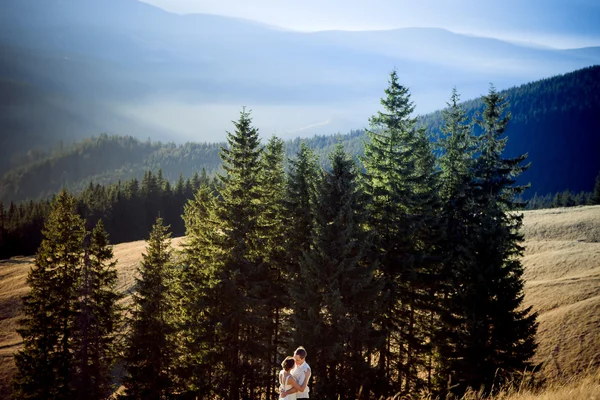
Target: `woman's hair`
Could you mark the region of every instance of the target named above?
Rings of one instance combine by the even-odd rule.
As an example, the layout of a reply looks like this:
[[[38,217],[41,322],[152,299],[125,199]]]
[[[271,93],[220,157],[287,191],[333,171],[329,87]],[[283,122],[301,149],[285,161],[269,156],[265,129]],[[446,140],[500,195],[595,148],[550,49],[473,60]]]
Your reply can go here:
[[[294,367],[295,363],[294,358],[290,356],[287,356],[281,364],[283,369],[286,371],[288,371],[292,369]]]

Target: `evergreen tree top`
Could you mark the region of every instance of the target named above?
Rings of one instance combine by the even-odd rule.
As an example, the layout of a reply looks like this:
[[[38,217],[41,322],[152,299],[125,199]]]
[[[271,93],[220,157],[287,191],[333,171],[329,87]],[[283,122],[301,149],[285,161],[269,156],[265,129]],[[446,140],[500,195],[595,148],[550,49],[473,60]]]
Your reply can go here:
[[[399,84],[397,71],[393,70],[388,81],[389,85],[385,90],[385,97],[381,98],[380,101],[384,108],[384,111],[378,111],[377,114],[370,118],[370,125],[375,130],[383,128],[392,129],[411,129],[416,122],[416,118],[409,118],[415,109],[415,105],[410,99],[410,94],[409,89]]]
[[[220,179],[224,184],[231,183],[238,180],[240,185],[242,181],[251,180],[255,176],[260,168],[259,163],[259,158],[263,150],[260,146],[260,141],[258,131],[252,124],[251,114],[244,107],[240,113],[240,119],[237,121],[232,121],[236,129],[233,133],[227,132],[228,147],[221,147],[220,155],[223,162],[223,168],[227,173],[224,175],[219,175]]]

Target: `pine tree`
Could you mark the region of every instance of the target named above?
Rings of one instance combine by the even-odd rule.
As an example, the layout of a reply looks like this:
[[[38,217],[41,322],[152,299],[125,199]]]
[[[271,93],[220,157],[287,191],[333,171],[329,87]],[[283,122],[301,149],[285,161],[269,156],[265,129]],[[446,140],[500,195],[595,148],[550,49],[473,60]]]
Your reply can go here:
[[[295,158],[289,160],[289,169],[287,177],[286,194],[284,202],[285,207],[286,247],[286,263],[289,267],[288,272],[284,281],[287,287],[286,293],[291,293],[300,281],[301,269],[300,264],[303,259],[303,254],[310,250],[314,225],[314,216],[317,198],[317,184],[319,180],[319,170],[316,163],[316,158],[311,150],[305,142],[301,142],[299,150]],[[293,315],[296,321],[308,321],[309,317],[307,308],[300,302],[296,302]],[[303,339],[296,334],[292,334],[292,343],[284,349],[294,348],[299,343],[309,346]],[[291,322],[284,320],[282,326],[284,332],[293,332]]]
[[[152,173],[152,171],[147,171],[142,181],[140,190],[142,197],[141,201],[144,213],[145,213],[145,220],[142,225],[143,225],[146,232],[151,227],[156,219],[160,214],[162,191],[162,182],[159,181],[157,176]]]
[[[255,291],[268,290],[261,285],[265,275],[260,258],[261,254],[256,242],[258,231],[260,211],[259,203],[261,198],[259,177],[261,170],[260,160],[262,152],[257,129],[253,127],[249,112],[244,109],[240,115],[240,119],[234,122],[236,129],[234,133],[228,133],[228,148],[222,148],[221,153],[225,174],[220,177],[223,187],[221,193],[222,201],[217,210],[218,217],[223,226],[225,248],[228,249],[220,274],[223,294],[227,293],[231,303],[218,313],[223,329],[217,333],[222,339],[224,345],[221,355],[223,362],[225,382],[223,386],[230,398],[239,398],[244,392],[254,390],[257,383],[252,375],[261,371],[250,368],[251,362],[266,368],[268,362],[255,363],[266,355],[262,341],[257,339],[255,327],[262,321],[255,319],[264,305],[261,296],[252,298],[248,296],[250,290]]]
[[[198,241],[190,242],[187,249],[186,266],[193,274],[203,271],[195,290],[199,308],[203,310],[203,324],[211,329],[202,340],[206,350],[203,356],[209,365],[213,396],[230,398],[257,397],[264,395],[263,376],[271,372],[271,336],[262,335],[273,323],[269,316],[273,284],[264,247],[261,214],[265,209],[262,188],[262,152],[257,129],[253,127],[249,112],[243,110],[238,121],[234,122],[236,131],[227,135],[228,147],[220,149],[224,172],[219,189],[218,201],[210,215],[219,232],[209,236],[200,236]],[[185,221],[198,221],[202,224],[202,215],[192,215],[193,208],[187,208]],[[198,228],[185,224],[189,232]],[[198,210],[208,210],[200,202]],[[195,248],[197,242],[205,248]]]
[[[454,301],[462,311],[457,314],[460,322],[456,339],[458,355],[454,370],[461,378],[458,390],[466,387],[490,389],[495,379],[500,380],[522,371],[529,366],[529,361],[535,350],[536,314],[531,312],[531,307],[522,308],[523,292],[523,267],[520,260],[523,253],[521,228],[523,215],[514,211],[522,205],[514,199],[524,191],[525,187],[515,185],[515,178],[529,166],[520,165],[528,156],[524,155],[509,159],[501,157],[507,141],[505,131],[511,115],[506,112],[507,104],[492,86],[487,96],[483,98],[484,110],[477,122],[482,130],[478,148],[479,156],[474,167],[476,184],[475,211],[471,217],[472,227],[469,233],[469,246],[474,255],[473,264],[458,277],[459,285]]]
[[[117,280],[116,263],[113,259],[113,253],[101,219],[91,234],[90,244],[85,253],[79,284],[78,315],[75,326],[74,349],[75,379],[76,398],[83,399],[103,399],[108,397],[112,391],[111,380],[111,372],[117,356],[117,333],[121,320],[121,309],[116,302],[123,297],[116,290]]]
[[[415,279],[420,275],[420,254],[424,249],[418,249],[418,240],[413,240],[424,227],[420,221],[423,216],[421,207],[422,195],[430,196],[431,188],[426,190],[429,171],[425,171],[429,161],[420,162],[419,156],[424,154],[425,147],[420,134],[415,127],[416,119],[411,117],[414,107],[407,88],[399,84],[397,72],[393,71],[390,76],[389,86],[385,91],[386,97],[380,99],[384,109],[370,118],[371,129],[365,131],[369,139],[365,144],[365,154],[362,159],[365,169],[363,182],[365,191],[371,200],[369,207],[369,226],[377,232],[374,245],[379,255],[379,266],[383,287],[380,300],[380,316],[376,322],[384,338],[377,353],[380,382],[378,386],[382,392],[376,394],[391,395],[402,391],[406,392],[417,389],[420,384],[416,366],[420,361],[417,356],[423,343],[421,336],[415,329],[416,303]]]
[[[315,217],[315,229],[310,250],[304,252],[300,265],[300,278],[292,288],[294,329],[296,342],[305,344],[318,362],[313,366],[314,390],[320,397],[329,398],[354,399],[362,386],[367,394],[374,381],[369,358],[374,346],[373,316],[379,288],[374,279],[375,265],[370,253],[372,236],[365,231],[365,199],[357,183],[357,173],[355,164],[344,152],[340,143],[331,156],[332,170],[324,174],[319,193]],[[300,308],[307,312],[295,312]]]
[[[263,279],[270,283],[270,295],[266,297],[266,307],[261,319],[265,322],[258,334],[271,340],[266,344],[269,355],[269,368],[265,369],[260,379],[263,380],[262,387],[268,387],[268,393],[274,393],[276,381],[272,378],[277,375],[277,369],[280,359],[277,349],[289,339],[288,330],[285,324],[287,318],[284,309],[289,309],[289,297],[286,291],[286,278],[289,271],[286,267],[286,233],[284,204],[286,189],[286,184],[284,166],[284,141],[273,136],[266,145],[261,158],[261,174],[259,178],[261,194],[261,205],[257,243],[262,250],[262,260],[267,274]]]
[[[285,210],[288,242],[287,251],[289,262],[292,266],[293,278],[299,273],[298,264],[304,251],[308,251],[309,249],[314,221],[314,204],[316,196],[316,190],[318,179],[318,168],[314,154],[305,142],[301,142],[296,158],[289,161],[290,165],[288,174],[285,204]]]
[[[411,259],[407,273],[402,277],[407,287],[407,297],[403,300],[407,308],[408,324],[405,329],[406,353],[406,374],[405,391],[431,390],[433,385],[434,360],[435,354],[433,346],[435,331],[438,327],[438,317],[441,299],[438,294],[443,283],[443,224],[440,213],[440,184],[439,173],[436,169],[436,158],[433,151],[433,144],[423,128],[416,131],[416,139],[414,147],[415,165],[414,177],[415,181],[412,190],[413,205],[410,210],[410,220],[412,235],[412,249],[410,255]]]
[[[593,191],[592,200],[591,199],[592,204],[600,204],[600,171],[596,177]]]
[[[30,294],[24,298],[24,318],[18,331],[23,339],[23,348],[15,356],[17,371],[14,381],[14,397],[18,399],[73,399],[73,351],[72,344],[77,295],[76,284],[80,275],[85,231],[84,222],[75,211],[75,203],[73,197],[63,190],[56,198],[45,224],[43,234],[44,238],[36,255],[34,265],[28,275],[27,281],[31,289]]]
[[[219,222],[215,214],[217,203],[215,193],[207,186],[201,186],[194,197],[185,205],[183,217],[186,228],[186,236],[183,245],[184,260],[175,280],[174,290],[176,299],[174,313],[176,317],[177,329],[180,333],[178,343],[177,375],[180,379],[179,385],[187,392],[202,398],[210,397],[213,389],[223,382],[217,380],[220,370],[212,357],[212,351],[217,344],[213,329],[218,322],[212,310],[218,307],[222,300],[216,297],[217,288],[212,287],[214,283],[211,279],[216,272],[214,260],[222,253],[221,246],[222,235]]]
[[[130,325],[131,330],[128,340],[128,346],[125,359],[125,366],[127,373],[124,383],[126,390],[126,398],[139,399],[162,399],[169,396],[172,389],[173,345],[170,339],[173,332],[173,325],[170,318],[171,306],[169,302],[169,286],[172,274],[172,252],[170,242],[170,233],[159,216],[152,229],[146,250],[139,271],[140,277],[136,279],[136,291],[133,296],[134,303]]]
[[[475,165],[478,139],[474,135],[473,130],[464,110],[459,103],[460,99],[458,92],[454,88],[447,108],[443,112],[444,123],[442,127],[442,136],[438,143],[441,154],[439,160],[441,172],[440,181],[441,217],[445,235],[441,246],[444,254],[444,268],[441,276],[438,294],[441,300],[438,327],[434,341],[439,357],[437,361],[437,382],[438,390],[445,391],[449,384],[457,382],[461,377],[457,364],[462,356],[458,351],[461,344],[457,335],[462,329],[460,319],[456,316],[464,314],[463,305],[457,301],[457,289],[461,287],[461,279],[467,276],[475,261],[469,234],[474,229],[472,218],[476,213],[474,199],[476,195],[475,176]]]

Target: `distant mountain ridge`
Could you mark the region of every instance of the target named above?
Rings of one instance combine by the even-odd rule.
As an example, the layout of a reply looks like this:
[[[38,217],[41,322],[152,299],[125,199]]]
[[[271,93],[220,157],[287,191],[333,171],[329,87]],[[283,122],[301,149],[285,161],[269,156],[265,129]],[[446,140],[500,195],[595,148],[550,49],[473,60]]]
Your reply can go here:
[[[5,160],[36,147],[49,147],[59,140],[69,141],[104,132],[171,141],[221,141],[233,115],[245,104],[253,109],[265,135],[276,134],[289,139],[301,132],[306,136],[348,131],[364,124],[378,102],[387,74],[396,66],[403,84],[410,87],[419,113],[423,114],[442,107],[451,88],[457,86],[465,98],[474,98],[486,92],[489,81],[501,89],[600,63],[600,53],[597,48],[562,50],[529,47],[494,39],[459,34],[436,28],[411,28],[382,31],[349,32],[335,31],[309,33],[283,30],[251,21],[205,14],[177,15],[135,0],[4,0],[0,17],[0,80],[28,84],[33,90],[61,99],[61,108],[52,112],[52,122],[42,126],[26,116],[28,101],[0,108],[0,146]],[[52,106],[36,100],[35,115],[47,115]],[[5,138],[26,134],[28,141],[6,146]]]
[[[512,118],[507,130],[508,142],[506,151],[509,156],[528,153],[532,168],[520,177],[519,183],[531,183],[531,188],[525,195],[553,193],[569,189],[575,192],[592,190],[594,179],[600,169],[600,158],[597,153],[600,148],[600,65],[512,88],[501,92],[509,102]],[[31,199],[51,195],[64,186],[75,191],[84,189],[90,181],[105,184],[136,177],[141,178],[146,170],[162,169],[165,178],[174,182],[181,172],[186,178],[203,168],[210,174],[220,169],[219,143],[188,143],[181,145],[143,141],[130,137],[102,135],[65,148],[50,155],[39,154],[21,166],[6,173],[0,180],[0,201]],[[349,153],[359,156],[363,151],[364,133],[359,129],[344,135],[318,135],[304,140],[314,149],[324,165],[327,161],[327,154],[340,139]],[[432,136],[438,135],[442,120],[441,110],[419,118],[419,124],[427,129]],[[480,98],[462,102],[469,116],[473,116],[483,108]],[[286,141],[287,156],[292,156],[297,152],[301,138]]]

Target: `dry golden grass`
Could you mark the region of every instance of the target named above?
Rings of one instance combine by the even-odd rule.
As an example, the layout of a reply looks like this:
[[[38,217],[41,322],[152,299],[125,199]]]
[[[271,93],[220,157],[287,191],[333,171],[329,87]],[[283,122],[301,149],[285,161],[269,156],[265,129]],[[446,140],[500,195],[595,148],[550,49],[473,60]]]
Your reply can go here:
[[[600,399],[598,377],[586,377],[589,370],[600,367],[600,206],[531,211],[525,212],[524,229],[526,250],[523,261],[525,267],[526,293],[525,302],[539,312],[538,320],[540,324],[538,335],[539,348],[534,361],[543,362],[541,369],[543,374],[551,383],[549,388],[542,394],[508,391],[498,395],[495,400],[543,400],[550,399],[567,400]],[[20,338],[16,331],[21,305],[21,298],[27,291],[25,280],[33,259],[29,257],[18,257],[5,261],[0,261],[0,398],[6,398],[10,379],[14,372],[13,354],[18,349]],[[118,261],[119,290],[129,294],[135,281],[136,271],[146,244],[144,240],[116,245],[114,249],[115,257]],[[565,384],[568,378],[585,377],[579,382]],[[172,240],[176,248],[180,246],[182,238]]]
[[[600,206],[582,207],[530,211],[525,213],[524,228],[526,250],[523,260],[525,268],[525,303],[532,306],[539,313],[538,350],[534,361],[542,362],[542,373],[547,379],[561,382],[570,377],[583,375],[588,368],[598,368],[600,364]]]
[[[597,374],[589,374],[584,377],[575,379],[558,384],[554,383],[537,390],[524,389],[517,386],[504,389],[497,393],[489,397],[485,397],[486,400],[600,400],[600,376]],[[459,400],[482,400],[483,398],[477,393],[468,393]]]

